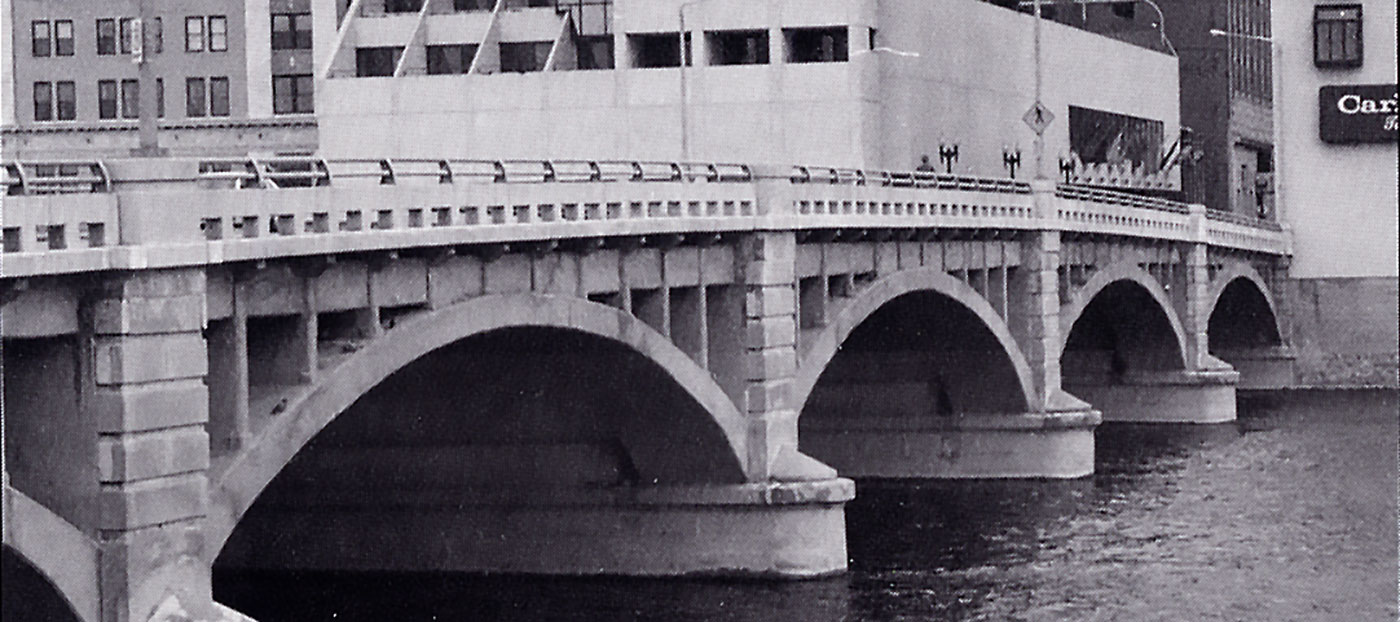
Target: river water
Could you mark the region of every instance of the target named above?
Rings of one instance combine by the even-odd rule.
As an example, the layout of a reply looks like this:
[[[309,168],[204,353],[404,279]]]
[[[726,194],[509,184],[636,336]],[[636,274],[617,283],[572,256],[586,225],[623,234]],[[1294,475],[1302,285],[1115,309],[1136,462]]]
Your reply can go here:
[[[264,622],[319,620],[732,620],[736,621],[939,620],[1339,620],[1395,620],[1397,616],[1397,396],[1396,392],[1294,393],[1242,401],[1239,422],[1210,426],[1104,424],[1098,431],[1097,474],[1071,482],[859,482],[857,499],[847,506],[850,573],[825,580],[789,582],[485,577],[471,575],[216,573],[216,597]]]

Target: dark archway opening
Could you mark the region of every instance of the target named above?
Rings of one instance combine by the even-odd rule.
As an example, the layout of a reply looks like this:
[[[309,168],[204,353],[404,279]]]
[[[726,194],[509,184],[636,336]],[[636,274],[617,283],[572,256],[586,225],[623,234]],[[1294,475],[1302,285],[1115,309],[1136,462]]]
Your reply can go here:
[[[1018,413],[1027,411],[1024,393],[1014,365],[999,340],[976,314],[952,298],[933,292],[913,292],[893,299],[863,321],[850,333],[819,377],[802,411],[800,426],[820,425],[838,418],[932,418],[971,413]]]
[[[49,580],[10,546],[0,547],[0,595],[0,618],[8,622],[79,622],[80,618],[74,613],[67,600]]]
[[[551,520],[532,509],[555,503],[577,507],[653,485],[743,482],[744,473],[722,430],[707,411],[661,367],[627,345],[580,332],[554,328],[528,327],[503,329],[473,336],[436,350],[401,369],[364,394],[301,449],[249,508],[216,561],[216,596],[257,619],[260,606],[255,594],[238,594],[235,569],[404,570],[464,569],[474,571],[532,572],[529,556],[567,554],[545,550],[518,531],[526,522]],[[483,546],[504,566],[472,566]],[[391,552],[401,545],[409,560]]]
[[[1240,277],[1225,285],[1208,320],[1207,336],[1210,352],[1215,353],[1279,346],[1282,341],[1277,326],[1276,318],[1267,299],[1254,282]]]
[[[1118,281],[1103,288],[1084,309],[1071,328],[1061,355],[1062,373],[1066,383],[1103,384],[1118,384],[1132,374],[1184,369],[1184,356],[1168,315],[1153,296],[1140,284],[1130,281]]]

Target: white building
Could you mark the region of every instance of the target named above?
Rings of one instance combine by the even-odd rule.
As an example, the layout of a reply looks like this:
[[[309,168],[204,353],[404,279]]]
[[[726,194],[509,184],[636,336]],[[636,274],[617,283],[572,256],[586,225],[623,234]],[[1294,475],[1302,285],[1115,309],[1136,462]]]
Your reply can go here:
[[[925,154],[940,171],[1031,177],[1034,132],[1021,120],[1034,102],[1032,17],[975,0],[701,0],[590,0],[558,3],[520,0],[321,0],[317,7],[318,110],[323,154],[330,156],[687,159],[912,169]],[[1084,181],[1168,191],[1179,187],[1179,168],[1164,160],[1180,132],[1176,57],[1046,21],[1043,28],[1044,102],[1054,119],[1046,132],[1046,174],[1059,177],[1059,159],[1073,152],[1095,166]],[[693,64],[680,68],[681,11]],[[940,146],[958,149],[956,158],[940,159]]]
[[[1282,219],[1292,227],[1295,254],[1291,271],[1295,286],[1289,305],[1303,383],[1396,384],[1397,359],[1397,286],[1400,276],[1397,266],[1397,115],[1396,6],[1395,0],[1346,0],[1335,2],[1276,2],[1272,5],[1277,94],[1275,104],[1279,151],[1278,187]]]

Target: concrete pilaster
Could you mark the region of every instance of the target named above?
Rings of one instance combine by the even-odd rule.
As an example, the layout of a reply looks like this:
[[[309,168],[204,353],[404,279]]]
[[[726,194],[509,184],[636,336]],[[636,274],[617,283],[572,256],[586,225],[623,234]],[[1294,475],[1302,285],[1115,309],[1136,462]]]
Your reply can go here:
[[[782,476],[776,463],[785,450],[792,455],[797,455],[797,413],[789,399],[797,362],[797,311],[794,293],[796,252],[796,236],[790,232],[760,232],[749,237],[741,244],[743,277],[745,289],[743,347],[744,398],[740,408],[750,419],[748,470],[752,480],[760,481]]]
[[[91,369],[83,374],[85,389],[91,396],[83,405],[97,424],[99,491],[95,518],[99,546],[102,619],[109,622],[146,621],[160,607],[170,608],[174,602],[198,620],[217,617],[211,599],[209,570],[211,552],[205,549],[202,532],[207,503],[209,444],[205,427],[208,420],[208,395],[203,381],[207,371],[206,345],[201,332],[205,325],[205,275],[201,269],[177,269],[118,275],[105,280],[86,312],[91,332]]]
[[[1061,247],[1061,231],[1049,227],[1025,233],[1022,239],[1021,265],[1010,289],[1014,291],[1007,309],[1011,329],[1015,334],[1029,365],[1038,402],[1031,407],[1038,412],[1050,410],[1061,391],[1061,370],[1059,357],[1060,329],[1060,309],[1059,274]],[[1032,184],[1034,208],[1039,219],[1047,223],[1057,217],[1053,183],[1035,180]]]
[[[1207,331],[1211,309],[1210,290],[1210,278],[1207,240],[1208,236],[1206,209],[1204,205],[1194,204],[1190,206],[1190,221],[1194,240],[1186,245],[1183,252],[1185,268],[1184,312],[1181,319],[1186,335],[1186,353],[1188,370],[1211,370],[1230,369],[1229,365],[1210,355]]]

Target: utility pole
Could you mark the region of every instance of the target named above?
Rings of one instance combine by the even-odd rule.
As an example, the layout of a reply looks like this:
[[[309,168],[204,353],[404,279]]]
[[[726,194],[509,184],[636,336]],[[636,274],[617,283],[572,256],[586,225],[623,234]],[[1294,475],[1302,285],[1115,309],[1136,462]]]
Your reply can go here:
[[[1034,98],[1036,107],[1041,105],[1043,92],[1042,27],[1042,0],[1034,0],[1034,24],[1033,29],[1034,51]],[[1046,179],[1044,167],[1044,141],[1043,130],[1037,131],[1033,146],[1035,163],[1034,179],[1041,180]]]
[[[140,0],[137,24],[132,24],[132,38],[131,47],[134,61],[138,67],[139,118],[138,123],[139,146],[132,151],[132,155],[142,157],[157,157],[165,155],[165,151],[159,145],[157,116],[159,104],[154,71],[150,63],[150,55],[155,51],[151,44],[153,37],[148,33],[153,33],[156,20],[154,0]]]

